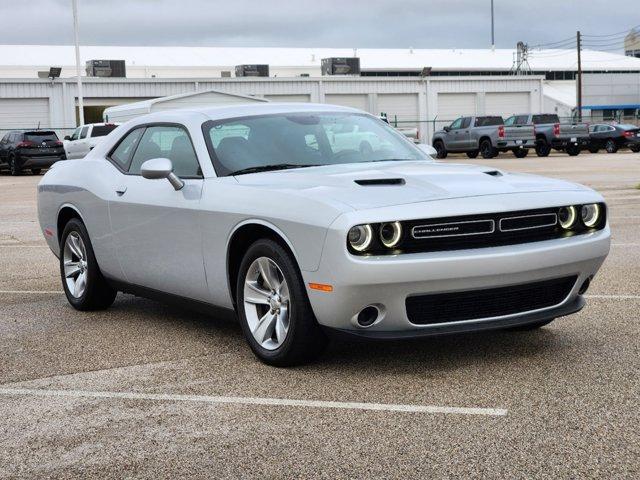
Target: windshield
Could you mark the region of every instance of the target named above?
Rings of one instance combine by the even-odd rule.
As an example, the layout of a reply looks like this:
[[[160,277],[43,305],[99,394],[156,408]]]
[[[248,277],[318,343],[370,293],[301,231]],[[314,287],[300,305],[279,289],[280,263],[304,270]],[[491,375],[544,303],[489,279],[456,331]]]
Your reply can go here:
[[[231,175],[235,172],[251,169],[274,169],[285,164],[290,168],[310,166],[370,162],[390,160],[431,160],[402,135],[381,120],[366,115],[347,113],[289,113],[240,118],[204,123],[203,128],[211,156],[218,175]]]
[[[117,128],[117,125],[113,124],[107,124],[103,125],[95,125],[93,128],[91,136],[94,137],[99,137],[108,135],[108,134],[116,128]]]

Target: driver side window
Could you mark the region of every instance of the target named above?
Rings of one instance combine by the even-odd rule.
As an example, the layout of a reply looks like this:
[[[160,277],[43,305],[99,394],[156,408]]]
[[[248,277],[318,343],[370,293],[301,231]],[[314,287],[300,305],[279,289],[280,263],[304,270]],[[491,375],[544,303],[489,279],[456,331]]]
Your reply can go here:
[[[75,129],[70,139],[70,141],[74,141],[79,139],[82,128],[80,127],[79,127]]]
[[[452,130],[460,129],[462,124],[463,118],[459,118],[453,122],[450,127],[451,131]]]
[[[151,126],[146,129],[135,152],[128,173],[139,175],[143,163],[148,160],[156,158],[167,158],[172,161],[174,173],[179,177],[185,178],[194,177],[200,177],[202,173],[191,141],[185,129],[177,126]]]

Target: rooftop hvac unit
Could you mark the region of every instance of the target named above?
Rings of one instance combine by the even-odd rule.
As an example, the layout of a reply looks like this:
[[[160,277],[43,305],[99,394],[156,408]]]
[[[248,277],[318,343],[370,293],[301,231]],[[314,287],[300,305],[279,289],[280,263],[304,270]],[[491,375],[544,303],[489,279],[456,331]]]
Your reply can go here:
[[[86,74],[90,77],[118,77],[122,78],[126,77],[126,69],[124,60],[90,60],[86,62]]]
[[[322,75],[360,75],[360,61],[359,57],[334,57],[330,58],[325,58],[321,60],[321,67]]]
[[[235,68],[235,73],[236,77],[269,77],[269,65],[265,64],[246,64],[242,65],[237,65]]]

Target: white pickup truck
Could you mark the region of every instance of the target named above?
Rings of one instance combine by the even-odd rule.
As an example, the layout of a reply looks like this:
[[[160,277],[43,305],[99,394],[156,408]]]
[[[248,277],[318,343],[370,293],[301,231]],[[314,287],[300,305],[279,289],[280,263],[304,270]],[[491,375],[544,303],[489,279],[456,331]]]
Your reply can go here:
[[[96,123],[90,124],[82,125],[75,129],[72,135],[64,137],[64,147],[67,159],[76,159],[85,157],[96,145],[101,139],[115,129],[120,124],[112,123]]]

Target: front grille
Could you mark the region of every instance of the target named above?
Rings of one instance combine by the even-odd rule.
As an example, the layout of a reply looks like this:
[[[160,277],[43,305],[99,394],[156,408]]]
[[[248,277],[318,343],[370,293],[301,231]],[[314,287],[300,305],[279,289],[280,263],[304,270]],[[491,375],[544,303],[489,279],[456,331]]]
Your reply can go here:
[[[496,317],[527,312],[557,305],[567,298],[577,280],[577,276],[562,278],[531,283],[489,289],[426,295],[411,296],[406,299],[406,310],[409,321],[414,324],[423,325]]]

